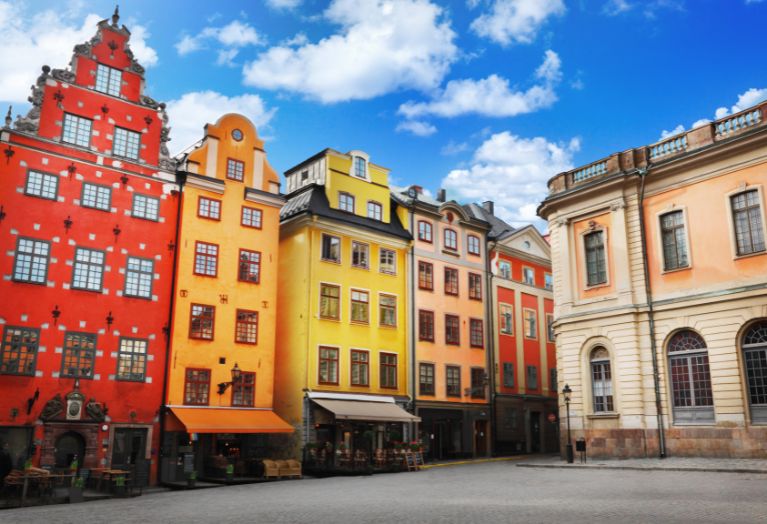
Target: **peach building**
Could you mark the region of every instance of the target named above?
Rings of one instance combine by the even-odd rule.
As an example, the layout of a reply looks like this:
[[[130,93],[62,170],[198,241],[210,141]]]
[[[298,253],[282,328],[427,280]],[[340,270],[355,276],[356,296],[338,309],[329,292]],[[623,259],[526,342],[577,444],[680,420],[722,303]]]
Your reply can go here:
[[[568,384],[573,390],[570,407],[573,437],[585,437],[590,456],[652,456],[677,455],[767,457],[767,250],[765,244],[765,187],[767,183],[767,104],[762,104],[645,147],[631,149],[556,176],[549,181],[550,194],[540,206],[538,214],[549,221],[553,256],[557,353],[561,385]]]

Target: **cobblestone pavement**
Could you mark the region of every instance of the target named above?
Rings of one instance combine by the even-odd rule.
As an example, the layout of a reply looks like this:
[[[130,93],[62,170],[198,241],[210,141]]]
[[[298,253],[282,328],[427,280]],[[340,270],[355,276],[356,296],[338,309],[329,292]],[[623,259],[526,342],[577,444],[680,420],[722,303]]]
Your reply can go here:
[[[0,511],[0,521],[18,523],[174,522],[341,523],[538,523],[662,522],[667,523],[767,523],[767,478],[761,474],[532,468],[517,468],[515,462],[488,462],[437,468],[409,473],[385,474],[368,477],[344,477],[284,481],[201,490],[159,493],[131,499],[115,499],[68,506],[48,506]]]
[[[519,463],[519,467],[580,468],[653,470],[686,471],[730,472],[745,473],[760,473],[767,474],[767,459],[744,459],[710,458],[670,457],[662,459],[656,458],[630,459],[594,459],[588,458],[585,463],[581,463],[577,453],[573,464],[568,464],[557,456],[539,457],[526,459]]]

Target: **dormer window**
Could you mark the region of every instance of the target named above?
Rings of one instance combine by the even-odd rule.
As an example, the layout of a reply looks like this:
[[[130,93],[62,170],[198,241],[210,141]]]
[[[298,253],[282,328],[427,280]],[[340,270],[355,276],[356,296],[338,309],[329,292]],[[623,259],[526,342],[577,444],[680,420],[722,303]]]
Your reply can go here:
[[[355,211],[355,201],[354,196],[348,193],[341,192],[339,195],[339,209],[343,211],[354,213]]]
[[[120,70],[106,66],[102,64],[97,64],[95,90],[115,96],[120,96],[121,86],[122,80],[121,76],[122,72]]]
[[[365,159],[361,157],[354,157],[353,162],[353,175],[358,178],[367,179],[367,163]]]

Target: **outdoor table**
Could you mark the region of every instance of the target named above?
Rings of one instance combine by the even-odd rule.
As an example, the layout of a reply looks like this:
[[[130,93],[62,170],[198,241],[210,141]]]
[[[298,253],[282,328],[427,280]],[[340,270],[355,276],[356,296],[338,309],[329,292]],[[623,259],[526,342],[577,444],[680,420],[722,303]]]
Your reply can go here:
[[[126,476],[126,481],[130,474],[130,471],[117,469],[101,468],[97,468],[90,471],[98,477],[97,491],[101,491],[102,482],[103,480],[112,481],[117,477],[122,476]]]

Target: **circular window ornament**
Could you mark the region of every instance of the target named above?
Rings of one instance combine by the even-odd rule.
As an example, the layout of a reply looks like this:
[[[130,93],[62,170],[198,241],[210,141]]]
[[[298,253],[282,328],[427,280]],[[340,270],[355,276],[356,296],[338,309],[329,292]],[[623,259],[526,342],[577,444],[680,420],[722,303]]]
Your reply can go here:
[[[236,141],[241,141],[243,138],[243,132],[239,129],[234,129],[232,132],[232,138]]]

